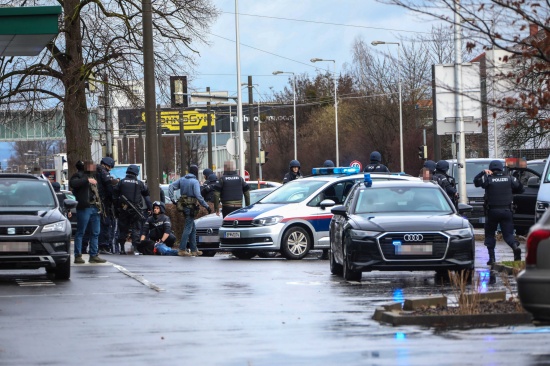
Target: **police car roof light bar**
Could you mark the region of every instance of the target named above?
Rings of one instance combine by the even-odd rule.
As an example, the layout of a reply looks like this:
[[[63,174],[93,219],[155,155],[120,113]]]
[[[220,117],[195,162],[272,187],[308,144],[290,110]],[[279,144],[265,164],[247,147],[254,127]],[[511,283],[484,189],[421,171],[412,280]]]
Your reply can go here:
[[[359,173],[359,168],[357,167],[322,167],[320,168],[313,168],[312,171],[312,175],[334,175],[338,174],[343,175],[350,175]]]

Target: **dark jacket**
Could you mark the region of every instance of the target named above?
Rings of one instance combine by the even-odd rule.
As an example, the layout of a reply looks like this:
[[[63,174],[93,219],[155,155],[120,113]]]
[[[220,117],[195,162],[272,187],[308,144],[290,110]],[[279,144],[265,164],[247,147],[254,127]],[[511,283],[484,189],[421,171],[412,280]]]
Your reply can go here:
[[[77,205],[77,209],[85,209],[95,205],[98,206],[100,198],[95,195],[89,182],[88,179],[92,177],[83,171],[78,171],[69,179],[69,185],[78,203]]]
[[[372,162],[366,166],[364,170],[364,172],[390,172],[390,170],[384,165],[379,162],[374,161],[370,161]]]
[[[505,174],[501,171],[496,171],[491,175],[487,175],[483,170],[473,180],[475,186],[480,187],[485,189],[485,200],[488,209],[495,208],[512,208],[513,197],[513,193],[519,193],[523,192],[523,185],[517,178]]]
[[[300,171],[299,170],[296,174],[292,171],[288,171],[290,172],[286,173],[283,179],[283,184],[295,180],[295,179],[299,179],[303,177]]]
[[[122,203],[121,196],[123,195],[138,208],[140,208],[142,204],[143,199],[147,208],[150,212],[152,209],[152,205],[148,188],[146,184],[138,179],[135,175],[131,174],[127,174],[125,178],[121,179],[118,183],[114,188],[114,193],[115,207],[120,210]]]
[[[147,237],[151,240],[156,241],[161,239],[165,233],[172,234],[171,223],[170,219],[165,213],[165,208],[164,204],[160,204],[161,213],[158,215],[154,215],[154,214],[147,218],[142,228],[141,235],[145,235]]]

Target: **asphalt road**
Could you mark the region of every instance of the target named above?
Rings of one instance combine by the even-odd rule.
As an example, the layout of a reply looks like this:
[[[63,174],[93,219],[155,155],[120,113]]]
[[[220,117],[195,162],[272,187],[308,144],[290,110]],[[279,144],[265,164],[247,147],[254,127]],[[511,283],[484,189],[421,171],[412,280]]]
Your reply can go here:
[[[0,271],[0,365],[363,365],[541,365],[550,363],[548,336],[550,328],[529,325],[484,329],[438,331],[416,327],[391,327],[371,320],[376,306],[406,298],[445,294],[452,298],[456,292],[451,286],[436,282],[432,272],[380,272],[364,273],[362,282],[351,283],[330,274],[328,261],[317,259],[315,254],[301,261],[288,261],[280,258],[270,259],[237,260],[224,253],[211,258],[190,258],[147,256],[107,256],[111,263],[73,266],[71,281],[49,281],[43,271]],[[490,277],[485,265],[487,254],[482,244],[478,243],[477,256],[478,270],[484,290],[500,290],[506,288],[501,276]],[[513,258],[511,250],[503,243],[498,243],[497,260]],[[515,292],[515,283],[512,279],[511,291]]]

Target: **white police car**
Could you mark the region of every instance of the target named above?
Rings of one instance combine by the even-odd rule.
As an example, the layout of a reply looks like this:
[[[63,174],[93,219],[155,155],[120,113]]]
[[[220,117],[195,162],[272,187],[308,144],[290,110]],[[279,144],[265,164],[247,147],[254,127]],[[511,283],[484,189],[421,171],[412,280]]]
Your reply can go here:
[[[326,249],[330,248],[329,237],[329,226],[332,216],[330,210],[332,206],[342,204],[349,192],[356,182],[365,180],[364,174],[360,174],[357,167],[335,167],[333,168],[313,168],[313,176],[292,181],[282,186],[253,205],[235,211],[224,218],[222,226],[219,230],[221,250],[230,251],[239,259],[249,259],[255,256],[258,251],[280,251],[283,256],[288,259],[303,259],[311,249]],[[373,180],[419,180],[419,178],[389,173],[370,173]]]

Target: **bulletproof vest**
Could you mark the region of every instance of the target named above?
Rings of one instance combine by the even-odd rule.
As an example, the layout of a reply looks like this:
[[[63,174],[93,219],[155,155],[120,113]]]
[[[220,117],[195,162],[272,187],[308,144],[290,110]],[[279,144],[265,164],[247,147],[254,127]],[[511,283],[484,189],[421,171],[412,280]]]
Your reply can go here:
[[[452,186],[454,186],[454,180],[453,178],[441,173],[435,173],[433,176],[433,180],[437,182],[445,191],[449,197],[452,197],[456,193],[456,189]]]
[[[211,183],[207,182],[202,185],[201,187],[201,195],[205,201],[209,202],[213,202],[214,192],[215,192],[214,187],[213,187],[215,183]]]
[[[141,207],[142,202],[141,201],[141,191],[142,187],[141,184],[143,183],[136,178],[131,178],[125,177],[120,181],[119,185],[120,189],[119,188],[120,195],[124,195],[126,198],[139,207]]]
[[[111,184],[109,183],[105,183],[105,181],[110,181],[111,177],[108,171],[103,166],[99,165],[98,164],[96,176],[97,176],[97,183],[99,194],[101,199],[109,199],[112,197],[107,197],[107,193],[108,193],[107,189],[104,184]]]
[[[371,163],[365,167],[364,172],[386,172],[386,171],[385,167],[381,164],[377,163]]]
[[[243,182],[241,177],[237,175],[233,175],[225,176],[225,175],[220,178],[221,185],[222,183],[222,188],[220,194],[220,198],[222,202],[231,201],[238,201],[242,200],[243,194]]]
[[[487,202],[490,208],[497,206],[509,206],[512,204],[513,198],[511,183],[512,178],[510,176],[502,174],[494,174],[487,177],[488,181],[488,185],[486,189],[486,196]]]

